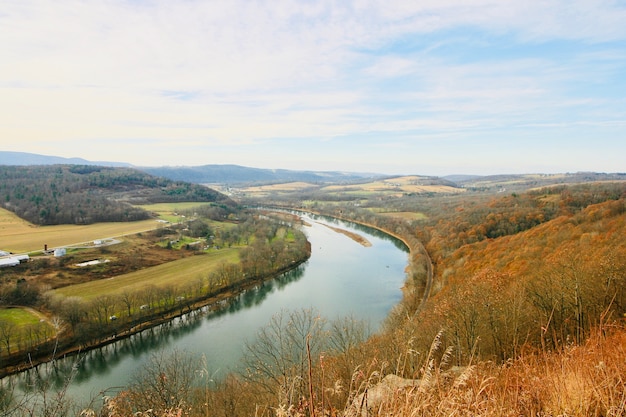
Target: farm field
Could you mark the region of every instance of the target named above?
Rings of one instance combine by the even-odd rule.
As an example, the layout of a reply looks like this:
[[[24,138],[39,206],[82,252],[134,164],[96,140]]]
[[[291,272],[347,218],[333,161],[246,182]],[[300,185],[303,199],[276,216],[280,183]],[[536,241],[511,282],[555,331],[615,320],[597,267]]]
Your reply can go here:
[[[178,285],[185,281],[191,281],[201,276],[205,276],[217,269],[225,263],[238,263],[238,248],[228,248],[199,255],[191,256],[178,260],[113,277],[65,287],[54,291],[67,297],[80,297],[88,300],[103,295],[112,295],[119,294],[125,291],[136,291],[148,285],[163,286],[174,284]]]
[[[303,182],[289,182],[285,183],[262,185],[237,188],[232,188],[221,186],[214,186],[212,187],[224,193],[228,193],[233,189],[237,195],[256,198],[263,198],[272,195],[287,195],[313,189],[319,189],[319,185]]]
[[[158,228],[160,224],[156,219],[152,219],[133,222],[111,222],[86,225],[66,225],[38,226],[30,223],[20,218],[8,210],[0,208],[0,250],[16,253],[25,253],[41,251],[46,244],[50,249],[100,239],[139,233]],[[140,206],[140,207],[157,215],[159,219],[175,223],[182,219],[177,213],[184,210],[189,210],[207,203],[189,202],[191,203],[164,203]]]
[[[310,183],[302,182],[290,182],[288,183],[284,183],[268,185],[255,186],[246,188],[245,192],[256,193],[279,191],[296,191],[314,187],[316,187],[316,185]]]
[[[355,198],[369,199],[377,197],[401,197],[407,194],[459,194],[465,192],[464,188],[455,187],[451,183],[438,180],[428,177],[414,175],[403,176],[360,183],[327,185],[302,182],[295,182],[247,187],[236,189],[230,189],[240,196],[246,198],[277,198],[293,196],[301,196],[297,193],[312,193],[323,200],[329,196],[336,198],[344,196],[351,200]]]
[[[50,248],[72,245],[76,243],[92,241],[98,239],[137,233],[157,228],[159,224],[155,219],[132,222],[99,223],[88,225],[70,225],[36,226],[21,219],[6,209],[0,209],[0,250],[16,253],[34,252],[43,250],[45,244]]]
[[[14,349],[23,342],[27,343],[34,333],[51,336],[55,334],[56,330],[44,315],[32,309],[23,307],[9,307],[5,308],[0,308],[0,333],[3,339],[3,345],[0,350],[6,352],[9,345]]]
[[[43,315],[26,308],[14,307],[9,308],[4,308],[0,309],[0,322],[6,322],[11,323],[18,328],[39,323]]]
[[[451,186],[439,184],[430,184],[424,178],[417,176],[404,176],[361,184],[341,185],[334,185],[321,188],[323,191],[334,192],[353,192],[394,194],[399,193],[459,193],[465,190]]]
[[[428,217],[424,213],[416,212],[378,212],[377,214],[387,217],[397,218],[405,220],[424,220]]]

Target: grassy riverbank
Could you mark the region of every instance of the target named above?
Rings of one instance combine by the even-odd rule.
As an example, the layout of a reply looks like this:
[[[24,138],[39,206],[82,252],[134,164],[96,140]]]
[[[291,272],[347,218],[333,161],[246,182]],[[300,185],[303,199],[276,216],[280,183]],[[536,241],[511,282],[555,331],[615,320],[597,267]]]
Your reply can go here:
[[[95,244],[75,245],[63,256],[39,255],[31,258],[28,262],[6,270],[0,288],[3,300],[28,307],[40,315],[40,322],[23,325],[15,318],[0,323],[0,363],[5,374],[17,371],[51,359],[58,355],[93,348],[165,321],[196,308],[233,296],[253,285],[296,267],[310,257],[310,249],[303,233],[255,216],[241,213],[239,221],[223,223],[177,214],[178,218],[189,219],[175,223],[160,223],[155,229],[114,239],[112,245]],[[102,225],[93,225],[80,232],[92,238],[103,230]],[[15,310],[0,307],[0,311],[7,319]],[[203,235],[189,239],[184,237],[199,229]],[[159,205],[160,209],[172,211],[173,205]],[[134,230],[137,224],[128,224],[125,231]],[[194,213],[202,209],[196,207],[186,207]],[[30,240],[36,240],[40,235],[33,233]]]

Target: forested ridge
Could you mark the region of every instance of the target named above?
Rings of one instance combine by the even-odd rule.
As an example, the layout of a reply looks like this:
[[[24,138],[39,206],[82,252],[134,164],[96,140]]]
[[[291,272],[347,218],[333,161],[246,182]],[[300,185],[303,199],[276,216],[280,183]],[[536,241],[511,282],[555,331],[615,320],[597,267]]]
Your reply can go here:
[[[204,186],[156,177],[131,168],[117,168],[82,165],[53,165],[49,166],[0,166],[0,204],[29,222],[40,225],[67,224],[89,224],[99,222],[124,221],[133,221],[149,218],[150,214],[144,210],[130,204],[185,201],[208,202],[231,205],[232,201],[221,193]]]
[[[441,328],[447,328],[448,342],[454,346],[460,361],[479,352],[482,358],[504,361],[518,356],[525,347],[531,346],[555,349],[568,344],[581,344],[600,326],[626,317],[626,241],[623,234],[626,229],[626,203],[623,197],[600,202],[592,202],[574,211],[562,207],[557,209],[553,217],[525,230],[508,233],[497,238],[484,238],[467,244],[465,236],[457,237],[457,248],[443,245],[439,238],[430,240],[427,246],[437,260],[440,292],[432,298],[419,314],[420,331],[434,335]],[[487,225],[491,220],[497,215],[487,215]],[[503,223],[511,224],[509,218]]]

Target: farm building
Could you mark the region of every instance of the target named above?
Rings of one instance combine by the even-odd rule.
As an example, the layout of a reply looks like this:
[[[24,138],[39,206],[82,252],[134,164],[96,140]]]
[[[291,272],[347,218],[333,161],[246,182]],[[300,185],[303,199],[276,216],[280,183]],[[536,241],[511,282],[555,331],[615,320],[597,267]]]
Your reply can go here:
[[[28,254],[25,254],[21,255],[16,255],[4,258],[0,258],[0,267],[5,267],[14,266],[18,265],[23,262],[27,262],[30,259]]]
[[[28,262],[30,259],[29,255],[25,254],[21,254],[23,255],[15,255],[11,257],[14,258],[20,262],[20,263],[24,262]]]
[[[66,248],[58,248],[54,250],[54,256],[57,257],[61,257],[66,255]]]
[[[7,267],[19,265],[20,261],[12,257],[7,257],[9,258],[1,258],[0,261],[0,267]]]

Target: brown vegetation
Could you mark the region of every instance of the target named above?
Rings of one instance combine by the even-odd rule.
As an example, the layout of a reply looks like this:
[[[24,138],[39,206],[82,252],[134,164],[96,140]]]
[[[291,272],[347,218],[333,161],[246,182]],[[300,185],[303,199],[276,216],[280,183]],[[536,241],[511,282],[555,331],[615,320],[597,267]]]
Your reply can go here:
[[[312,358],[312,365],[263,393],[249,380],[230,379],[216,391],[208,394],[210,398],[237,398],[225,412],[216,402],[216,413],[294,416],[305,415],[352,415],[356,408],[357,415],[483,415],[490,416],[623,415],[626,409],[625,383],[626,377],[624,311],[626,292],[626,240],[626,185],[622,182],[542,189],[521,195],[516,194],[494,198],[443,198],[433,211],[423,204],[415,210],[428,213],[428,219],[410,223],[403,219],[383,218],[353,207],[341,207],[340,216],[379,226],[411,242],[415,235],[421,237],[435,260],[435,290],[424,304],[415,294],[421,285],[409,285],[404,302],[391,313],[385,332],[343,354],[313,353],[305,347],[301,353]],[[414,383],[389,391],[375,403],[365,400],[388,374]],[[418,255],[412,262],[414,284],[425,271]],[[331,214],[339,212],[339,207],[317,207]],[[463,367],[457,373],[449,374],[452,365]]]
[[[175,355],[168,360],[157,358],[135,383],[109,402],[102,415],[187,416],[475,416],[621,416],[626,414],[626,239],[626,183],[606,183],[544,188],[525,193],[493,196],[471,195],[396,201],[398,211],[407,211],[407,202],[414,202],[413,211],[427,214],[423,220],[377,216],[371,208],[352,205],[316,205],[320,211],[376,226],[402,238],[412,250],[405,300],[392,311],[382,332],[363,342],[363,328],[355,321],[328,323],[317,312],[303,311],[279,314],[246,346],[245,371],[217,383],[210,380],[211,370],[202,369],[199,382],[183,379],[187,362]],[[256,249],[255,256],[268,257],[272,250],[271,246]],[[430,258],[434,261],[433,282],[427,282]]]

